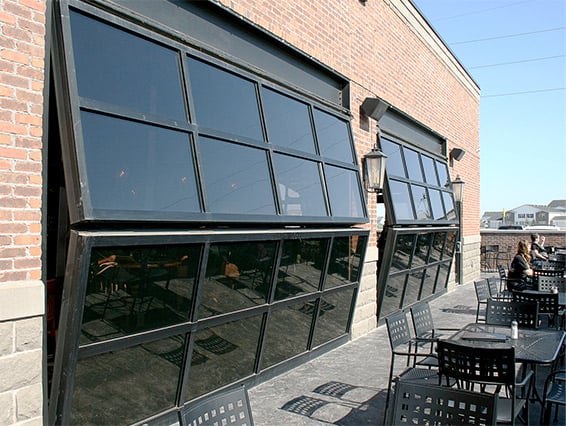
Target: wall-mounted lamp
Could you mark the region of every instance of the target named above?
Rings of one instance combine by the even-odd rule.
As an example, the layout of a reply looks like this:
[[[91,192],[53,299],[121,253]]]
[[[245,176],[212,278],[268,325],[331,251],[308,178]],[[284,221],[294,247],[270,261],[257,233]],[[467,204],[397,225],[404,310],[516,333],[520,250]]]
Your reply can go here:
[[[456,179],[452,181],[452,188],[454,196],[454,200],[458,203],[461,203],[463,199],[463,193],[465,182],[461,179],[459,175],[457,175]]]
[[[363,157],[364,184],[367,191],[370,192],[378,193],[382,192],[384,181],[384,176],[386,160],[387,156],[380,150],[378,148],[376,143],[371,151]]]
[[[466,152],[466,151],[460,148],[453,148],[450,152],[449,156],[450,162],[450,167],[453,167],[453,162],[454,160],[459,161],[463,158]]]
[[[379,121],[385,113],[390,105],[382,100],[378,98],[366,98],[361,105],[361,109],[364,114],[368,117],[370,117],[377,121]]]

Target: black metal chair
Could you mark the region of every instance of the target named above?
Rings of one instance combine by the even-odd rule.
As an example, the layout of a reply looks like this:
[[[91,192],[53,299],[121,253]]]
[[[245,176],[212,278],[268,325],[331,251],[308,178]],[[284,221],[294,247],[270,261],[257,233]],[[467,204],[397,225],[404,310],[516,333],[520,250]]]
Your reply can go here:
[[[557,327],[561,321],[558,321],[559,307],[558,300],[559,302],[559,294],[557,293],[542,292],[536,291],[513,291],[513,301],[517,302],[538,303],[538,309],[539,318],[544,315],[548,321],[547,325],[550,327]]]
[[[540,291],[549,291],[553,289],[553,288],[557,288],[559,292],[566,292],[566,277],[558,277],[538,276],[536,281],[537,283],[537,289]]]
[[[555,407],[555,413],[554,422],[557,422],[558,418],[558,412],[559,406],[566,406],[566,371],[562,370],[558,370],[552,372],[547,378],[545,382],[543,398],[543,410],[541,414],[541,424],[550,424],[550,418],[553,404]]]
[[[538,328],[538,303],[518,302],[499,300],[494,300],[490,299],[487,303],[486,314],[486,323],[492,325],[502,325],[509,326],[513,320],[517,321],[519,328]]]
[[[507,272],[503,264],[498,264],[497,267],[500,283],[500,292],[503,292],[507,287],[506,283],[507,279]]]
[[[428,302],[424,301],[413,305],[410,309],[415,336],[418,340],[426,341],[437,340],[438,338],[453,334],[459,330],[458,328],[435,328],[431,310]]]
[[[541,269],[533,268],[533,279],[535,280],[539,277],[560,277],[564,276],[565,271],[562,267],[562,269]]]
[[[248,394],[245,386],[216,393],[204,399],[193,404],[190,403],[187,408],[182,411],[183,424],[191,426],[213,426],[217,425],[250,426],[254,425]]]
[[[402,424],[415,425],[472,425],[495,425],[497,396],[492,394],[473,392],[432,385],[425,385],[400,381],[396,384],[393,411],[389,424],[393,426]]]
[[[486,278],[474,282],[477,301],[476,318],[476,322],[485,321],[485,308],[487,304],[487,300],[491,297],[488,283]],[[480,318],[480,312],[483,306],[484,312],[483,318]]]
[[[454,380],[458,389],[472,391],[477,388],[482,392],[488,392],[498,395],[497,410],[497,423],[514,423],[524,409],[524,418],[528,420],[528,402],[532,385],[533,372],[531,370],[524,372],[522,380],[518,382],[516,377],[515,354],[515,349],[511,347],[488,348],[462,345],[454,342],[438,340],[439,374],[441,384],[445,378],[448,386]]]

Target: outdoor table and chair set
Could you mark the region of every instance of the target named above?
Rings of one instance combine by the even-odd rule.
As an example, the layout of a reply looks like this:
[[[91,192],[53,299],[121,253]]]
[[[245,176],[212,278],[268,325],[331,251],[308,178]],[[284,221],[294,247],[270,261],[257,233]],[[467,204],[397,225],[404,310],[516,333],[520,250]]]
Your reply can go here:
[[[410,308],[410,314],[402,311],[390,315],[386,320],[392,352],[384,423],[388,425],[409,424],[419,425],[430,424],[485,424],[508,423],[514,425],[517,420],[529,425],[529,406],[539,403],[541,415],[536,424],[549,424],[554,406],[556,422],[558,410],[566,406],[566,372],[564,364],[565,335],[563,313],[564,292],[544,291],[518,292],[500,292],[497,278],[490,283],[487,279],[477,281],[478,308],[475,322],[458,329],[440,329],[434,327],[433,318],[427,302],[420,302]],[[541,377],[537,388],[537,374],[541,375],[540,366],[546,366],[545,371],[550,371],[543,387]],[[394,364],[400,356],[406,361],[399,374],[393,374],[402,366]],[[412,328],[409,324],[408,315],[412,318]]]

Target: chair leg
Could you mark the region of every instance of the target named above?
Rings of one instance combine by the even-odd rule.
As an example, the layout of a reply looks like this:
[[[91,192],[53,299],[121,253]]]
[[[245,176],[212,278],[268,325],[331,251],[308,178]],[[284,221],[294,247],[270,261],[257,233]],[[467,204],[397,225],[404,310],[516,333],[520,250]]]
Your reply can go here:
[[[384,425],[387,424],[387,420],[388,412],[390,397],[392,381],[393,376],[394,364],[395,355],[393,353],[391,356],[391,360],[389,376],[388,384],[387,393],[384,411],[384,419],[383,421]]]

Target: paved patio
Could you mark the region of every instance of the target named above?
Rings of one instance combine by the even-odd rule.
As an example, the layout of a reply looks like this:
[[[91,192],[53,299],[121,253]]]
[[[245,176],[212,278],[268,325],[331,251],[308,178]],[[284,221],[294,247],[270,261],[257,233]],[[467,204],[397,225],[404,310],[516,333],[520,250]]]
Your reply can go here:
[[[342,425],[347,426],[382,425],[387,388],[388,373],[390,362],[390,351],[386,327],[382,326],[372,332],[313,360],[285,374],[263,383],[249,390],[254,419],[257,426],[277,426]],[[475,321],[476,298],[473,282],[457,287],[446,294],[430,302],[432,312],[436,327],[458,327]],[[533,403],[530,410],[531,424],[536,425],[540,423],[540,404]],[[556,424],[565,424],[565,413],[563,409]],[[546,368],[539,368],[539,378],[546,377]],[[401,369],[404,360],[400,359],[398,363]],[[542,389],[542,378],[537,386]]]

